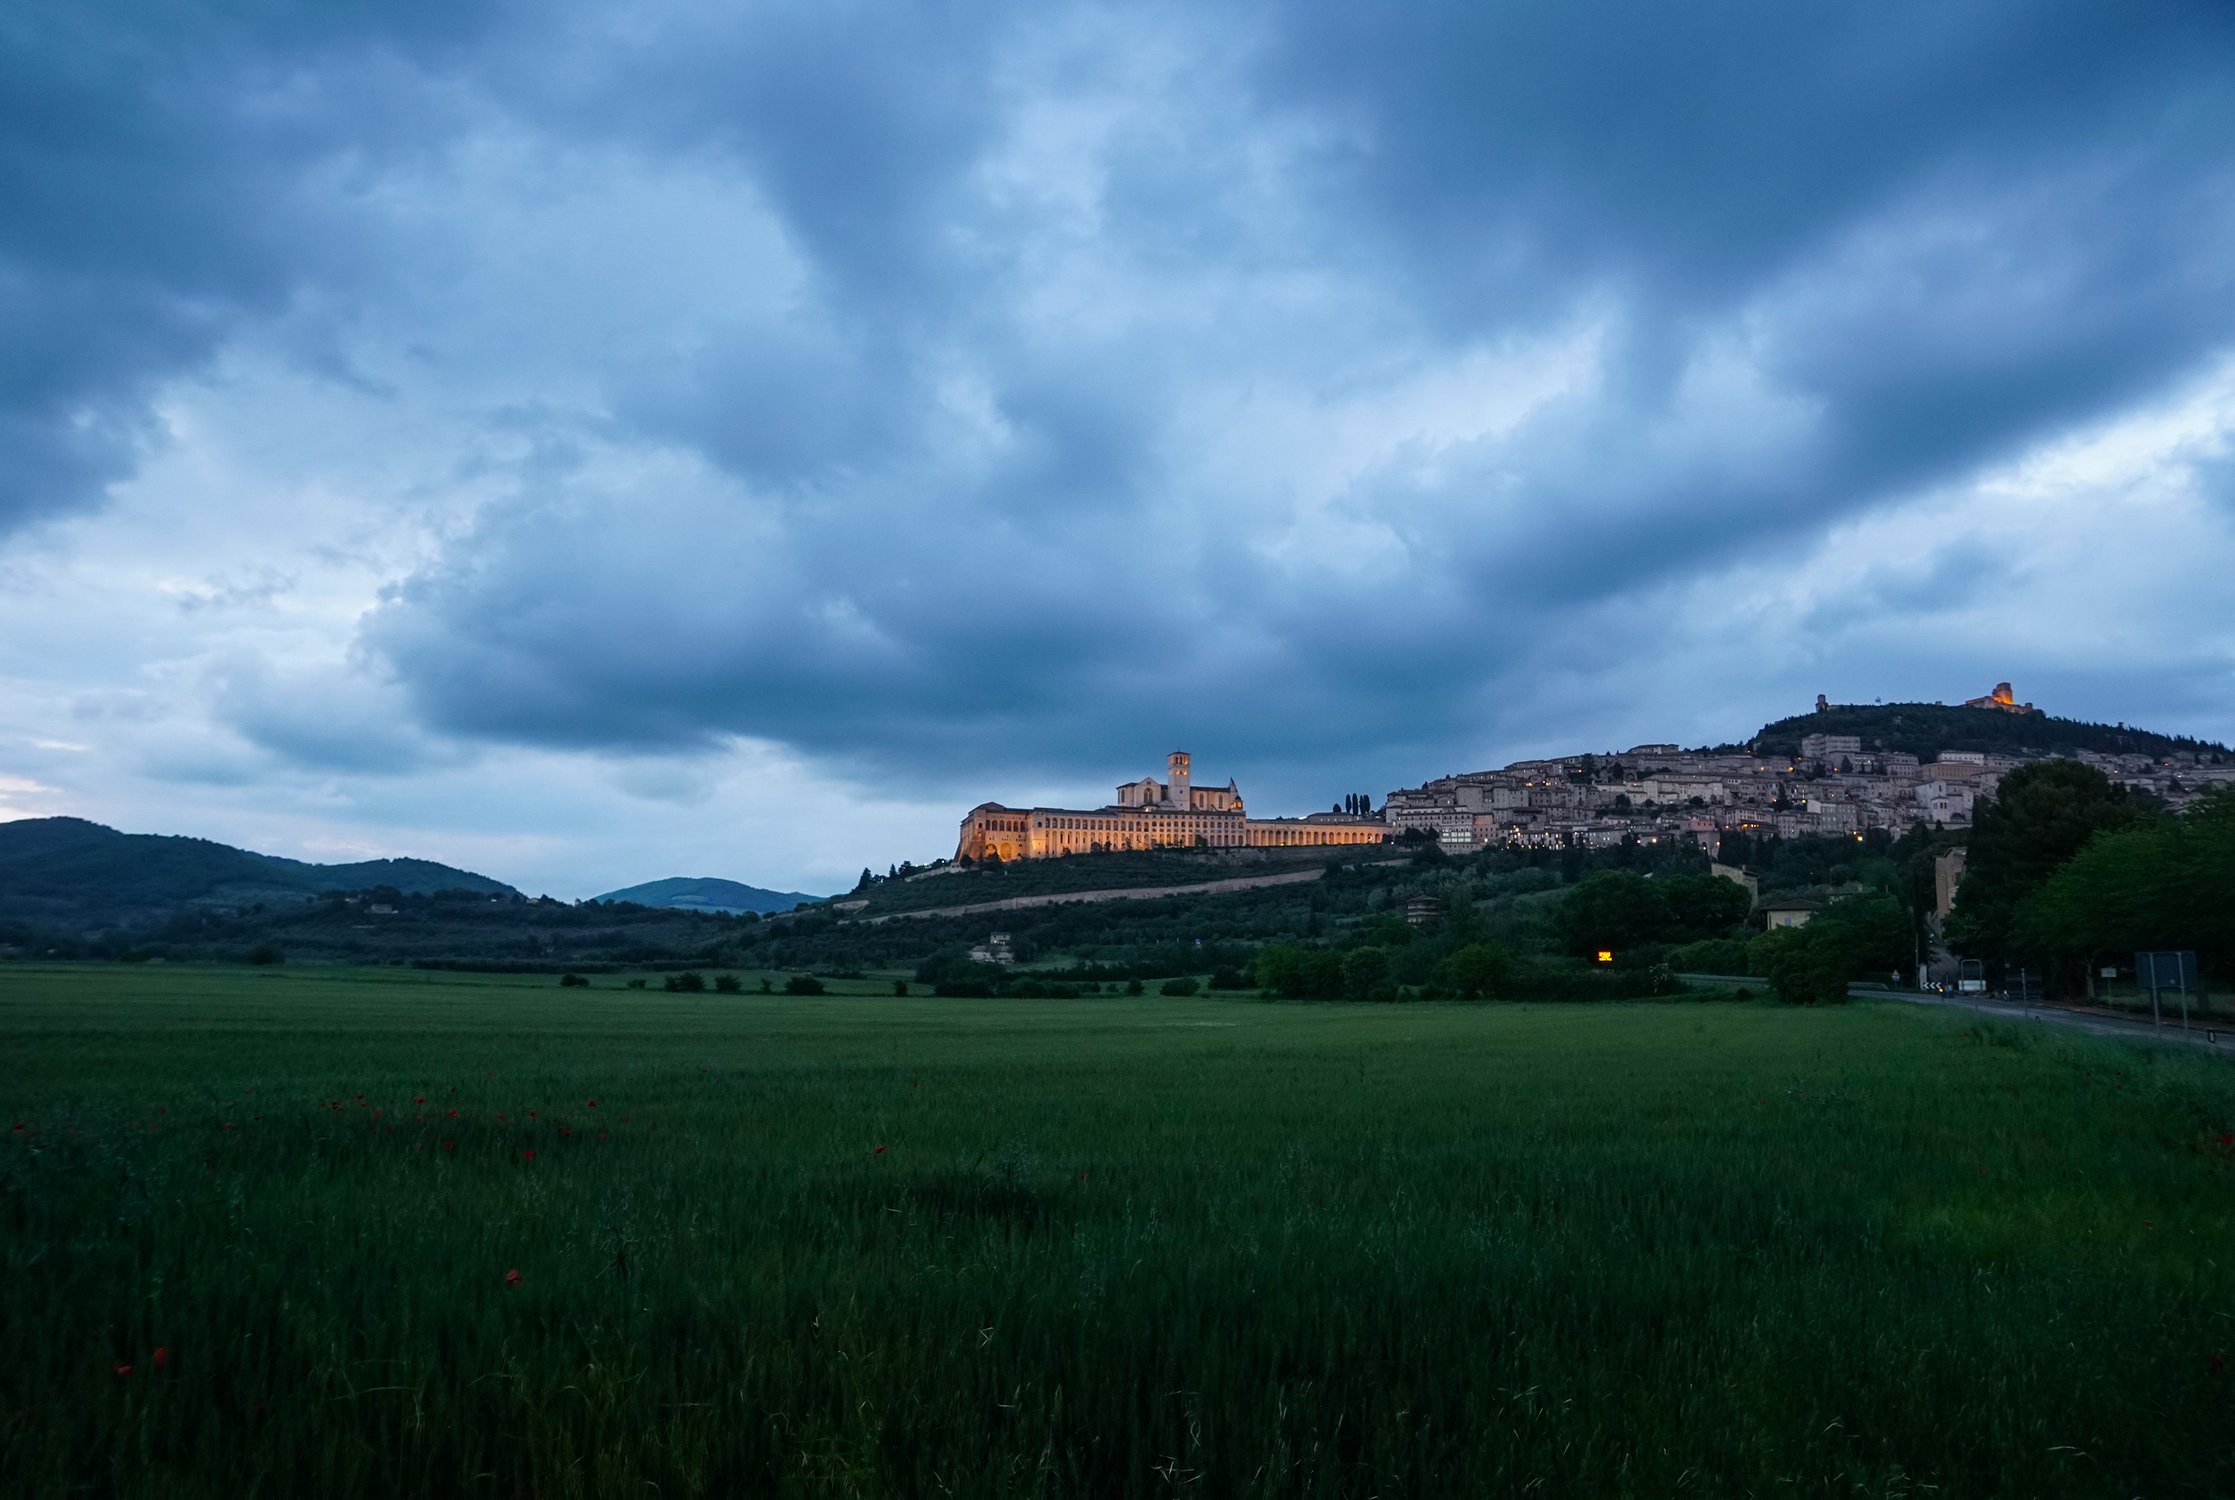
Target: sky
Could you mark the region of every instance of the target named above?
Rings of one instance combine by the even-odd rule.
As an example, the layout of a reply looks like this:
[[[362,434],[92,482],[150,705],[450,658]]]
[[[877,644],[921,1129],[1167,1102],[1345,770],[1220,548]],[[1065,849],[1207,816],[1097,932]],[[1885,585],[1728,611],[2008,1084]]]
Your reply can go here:
[[[0,818],[64,814],[321,860],[416,854],[571,899],[678,873],[820,893],[896,861],[949,855],[962,812],[981,801],[1094,805],[1183,745],[1202,781],[1238,780],[1253,811],[1290,813],[1536,754],[1738,739],[1815,701],[1960,700],[2004,680],[2048,711],[2235,741],[2235,9],[2216,3],[1577,4],[561,3],[25,0],[0,14]]]

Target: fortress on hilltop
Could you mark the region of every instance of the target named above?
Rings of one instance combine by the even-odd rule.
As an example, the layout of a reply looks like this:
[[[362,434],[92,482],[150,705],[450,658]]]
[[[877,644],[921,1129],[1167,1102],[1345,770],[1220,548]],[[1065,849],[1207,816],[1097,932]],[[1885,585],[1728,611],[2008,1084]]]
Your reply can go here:
[[[1379,818],[1326,812],[1301,818],[1254,819],[1247,816],[1240,791],[1231,779],[1224,787],[1194,786],[1189,752],[1176,750],[1169,755],[1166,781],[1147,776],[1117,786],[1115,803],[1093,810],[1053,808],[1015,809],[992,801],[978,806],[963,818],[956,858],[1018,860],[1121,850],[1204,847],[1233,848],[1361,845],[1382,844],[1390,831]]]
[[[2012,684],[2006,681],[1996,685],[1989,694],[1983,697],[1965,700],[1964,707],[1996,710],[2017,714],[2033,714],[2039,711],[2030,703],[2020,704],[2015,701]]]

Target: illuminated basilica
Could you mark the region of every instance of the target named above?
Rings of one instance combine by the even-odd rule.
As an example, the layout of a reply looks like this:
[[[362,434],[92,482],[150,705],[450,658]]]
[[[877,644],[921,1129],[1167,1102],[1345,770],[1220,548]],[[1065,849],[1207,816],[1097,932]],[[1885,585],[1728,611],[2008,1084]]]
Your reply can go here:
[[[1381,819],[1328,813],[1298,818],[1253,819],[1246,815],[1241,794],[1231,779],[1223,788],[1192,785],[1191,756],[1176,750],[1169,755],[1167,780],[1160,782],[1151,776],[1118,785],[1115,803],[1096,810],[1052,808],[1016,809],[990,802],[976,807],[962,820],[957,859],[998,857],[1004,861],[1110,851],[1181,847],[1241,848],[1367,845],[1383,843],[1389,831]]]

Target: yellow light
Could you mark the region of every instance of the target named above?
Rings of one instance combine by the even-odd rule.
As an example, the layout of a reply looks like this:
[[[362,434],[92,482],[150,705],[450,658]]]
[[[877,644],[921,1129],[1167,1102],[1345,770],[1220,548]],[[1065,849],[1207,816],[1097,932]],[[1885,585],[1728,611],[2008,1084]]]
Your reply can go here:
[[[1596,957],[1598,962],[1603,964],[1612,963],[1614,956],[1611,950],[1598,950]]]

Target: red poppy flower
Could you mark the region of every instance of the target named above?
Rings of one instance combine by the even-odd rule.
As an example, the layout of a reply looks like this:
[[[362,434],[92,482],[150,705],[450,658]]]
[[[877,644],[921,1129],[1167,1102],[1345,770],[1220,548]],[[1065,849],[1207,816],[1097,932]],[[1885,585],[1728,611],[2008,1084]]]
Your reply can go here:
[[[593,1109],[598,1107],[597,1102],[594,1098],[586,1101],[586,1107]]]
[[[600,1141],[604,1141],[609,1139],[608,1133],[602,1131],[598,1133],[597,1139]]]
[[[380,1109],[376,1108],[371,1111],[371,1118],[376,1119],[381,1118],[382,1112]]]
[[[501,1112],[498,1112],[495,1117],[498,1121],[503,1122],[506,1118],[505,1114]]]
[[[873,1155],[880,1154],[884,1154],[887,1149],[885,1144],[878,1144],[873,1149]]]
[[[445,1140],[441,1142],[441,1149],[445,1151],[453,1151],[455,1143],[450,1140]]]
[[[524,1149],[521,1154],[523,1161],[532,1161],[535,1156],[535,1152],[531,1149]]]
[[[536,1119],[538,1115],[538,1111],[532,1110],[528,1112],[528,1118],[532,1120]]]
[[[155,1368],[159,1370],[164,1368],[167,1363],[167,1346],[159,1346],[153,1351],[152,1362]]]
[[[506,1286],[511,1287],[517,1286],[521,1280],[521,1274],[515,1269],[505,1272],[504,1282]]]
[[[132,1373],[133,1367],[130,1363],[120,1363],[115,1366],[115,1374],[119,1379],[129,1378]]]
[[[565,1127],[561,1127],[559,1132],[562,1138],[570,1138],[572,1133],[570,1128]]]
[[[458,1112],[455,1108],[448,1111],[448,1118],[455,1119],[458,1117]]]
[[[423,1095],[415,1095],[413,1100],[414,1104],[424,1104],[425,1100]]]
[[[2225,1356],[2219,1353],[2215,1353],[2210,1356],[2208,1363],[2211,1372],[2215,1374],[2221,1373],[2225,1366]]]
[[[19,1134],[24,1132],[26,1128],[23,1122],[15,1122],[12,1127],[12,1131]]]
[[[2235,1145],[2235,1133],[2223,1132],[2217,1136],[2217,1144],[2224,1149]],[[18,1126],[19,1131],[22,1126]]]

